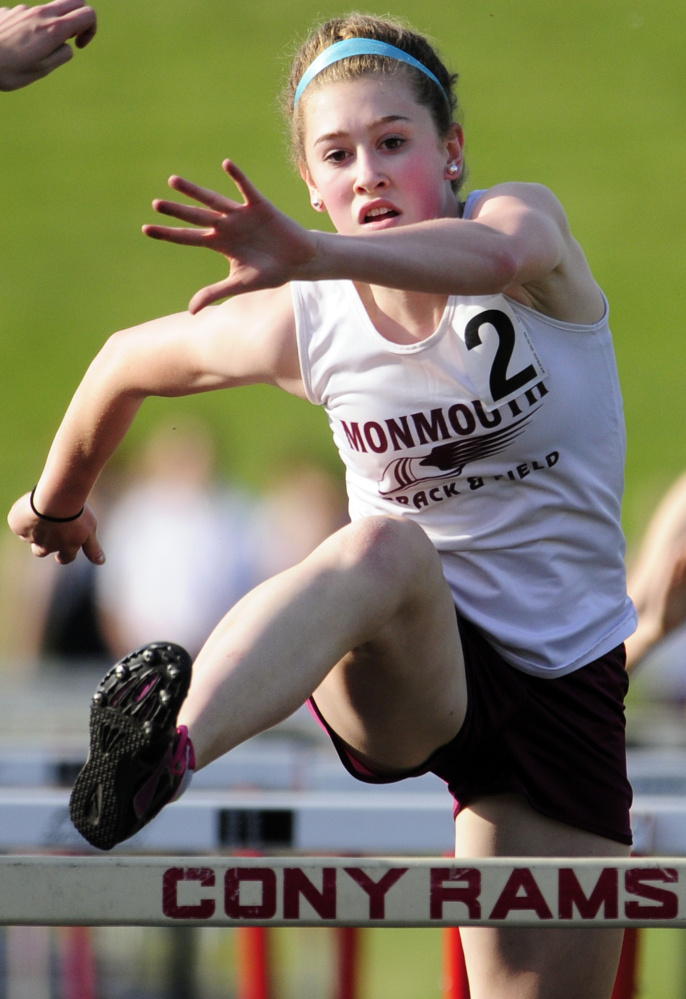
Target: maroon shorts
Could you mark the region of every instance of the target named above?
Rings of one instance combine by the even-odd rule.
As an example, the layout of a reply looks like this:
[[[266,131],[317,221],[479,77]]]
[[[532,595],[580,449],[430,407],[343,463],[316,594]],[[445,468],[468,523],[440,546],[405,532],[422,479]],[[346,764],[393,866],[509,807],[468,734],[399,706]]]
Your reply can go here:
[[[549,679],[531,676],[507,664],[493,649],[474,626],[458,616],[467,676],[468,706],[465,721],[457,736],[431,756],[424,765],[394,778],[375,773],[360,763],[326,722],[312,700],[309,705],[330,736],[347,771],[364,782],[382,784],[432,772],[445,781],[456,802],[455,813],[480,796],[513,793],[522,794],[535,809],[552,818],[630,846],[632,840],[629,813],[633,794],[626,774],[624,699],[628,686],[623,645],[568,675]]]

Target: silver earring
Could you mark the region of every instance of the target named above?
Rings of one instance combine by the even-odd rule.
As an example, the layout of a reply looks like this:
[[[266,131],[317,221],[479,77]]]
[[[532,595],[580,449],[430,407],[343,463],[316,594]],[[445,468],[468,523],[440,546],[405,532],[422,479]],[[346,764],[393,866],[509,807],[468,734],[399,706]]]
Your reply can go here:
[[[323,202],[318,196],[314,196],[311,200],[312,207],[319,212],[323,206]]]
[[[447,171],[450,179],[456,179],[460,172],[461,166],[456,163],[452,163],[448,166]]]

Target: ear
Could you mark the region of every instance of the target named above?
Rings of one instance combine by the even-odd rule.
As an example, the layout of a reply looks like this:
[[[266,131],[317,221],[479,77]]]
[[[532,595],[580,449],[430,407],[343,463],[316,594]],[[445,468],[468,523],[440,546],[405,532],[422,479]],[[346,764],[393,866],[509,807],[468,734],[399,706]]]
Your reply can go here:
[[[458,123],[454,122],[451,126],[450,130],[445,140],[445,146],[447,157],[447,162],[451,164],[455,164],[462,168],[464,157],[464,134],[462,128]]]
[[[300,175],[303,180],[310,189],[312,182],[311,177],[307,163],[302,159],[298,159],[298,167]]]
[[[303,160],[299,160],[298,166],[301,177],[307,186],[309,193],[312,206],[316,211],[325,211],[325,207],[317,189],[313,181],[307,165]]]

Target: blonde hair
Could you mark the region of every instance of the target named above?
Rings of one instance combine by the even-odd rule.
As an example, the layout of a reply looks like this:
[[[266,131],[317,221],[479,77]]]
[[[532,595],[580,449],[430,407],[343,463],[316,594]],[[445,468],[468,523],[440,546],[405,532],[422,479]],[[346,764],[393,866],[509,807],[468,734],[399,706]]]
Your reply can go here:
[[[396,20],[358,13],[351,13],[345,17],[329,20],[314,29],[294,57],[287,85],[283,97],[283,110],[290,124],[292,154],[296,162],[304,159],[304,121],[303,106],[309,91],[330,82],[357,79],[369,73],[382,73],[387,75],[404,74],[411,86],[416,100],[430,111],[440,138],[447,136],[458,112],[458,102],[455,90],[458,76],[448,70],[429,41],[422,35]],[[295,95],[299,83],[311,63],[323,52],[337,42],[353,38],[364,38],[385,42],[402,50],[421,62],[439,81],[440,86],[420,70],[387,56],[367,54],[350,56],[327,67],[309,84],[302,100],[295,107]],[[464,173],[452,185],[456,193],[459,189],[464,178]]]

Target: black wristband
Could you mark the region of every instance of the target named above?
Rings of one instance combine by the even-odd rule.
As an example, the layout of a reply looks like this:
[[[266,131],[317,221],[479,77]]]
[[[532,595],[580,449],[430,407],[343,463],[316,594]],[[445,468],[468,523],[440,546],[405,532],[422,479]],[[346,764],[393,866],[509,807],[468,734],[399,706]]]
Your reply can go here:
[[[37,485],[35,485],[30,494],[30,503],[31,509],[36,516],[41,520],[53,523],[67,523],[72,522],[80,518],[84,511],[85,507],[82,507],[80,511],[74,515],[66,517],[58,517],[44,514],[37,510],[34,504],[34,496]]]

